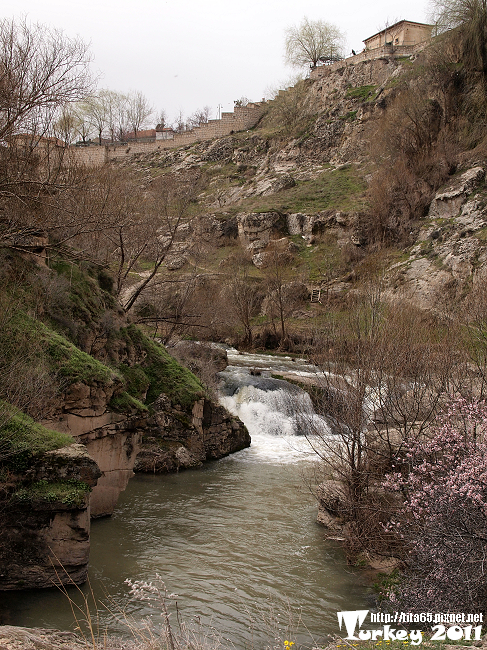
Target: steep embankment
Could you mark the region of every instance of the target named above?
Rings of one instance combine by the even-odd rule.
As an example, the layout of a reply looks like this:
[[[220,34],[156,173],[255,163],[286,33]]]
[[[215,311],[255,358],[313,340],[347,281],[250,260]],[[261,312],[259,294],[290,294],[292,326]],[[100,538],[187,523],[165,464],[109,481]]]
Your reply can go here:
[[[444,300],[467,295],[483,267],[483,172],[468,172],[475,167],[486,169],[483,152],[465,152],[462,132],[468,130],[459,100],[459,77],[446,63],[440,78],[437,50],[410,57],[385,57],[323,72],[317,79],[303,81],[269,101],[260,124],[254,130],[172,150],[129,157],[119,164],[135,169],[148,182],[157,175],[199,169],[206,183],[198,199],[198,216],[186,229],[186,242],[168,255],[165,274],[188,275],[192,264],[198,273],[200,304],[211,282],[216,300],[228,301],[221,291],[222,277],[229,281],[245,266],[241,253],[253,262],[246,272],[263,295],[253,315],[256,329],[275,328],[275,316],[264,298],[278,257],[282,281],[297,298],[291,284],[299,279],[310,295],[313,289],[338,302],[359,294],[368,280],[379,276],[390,297],[400,295],[416,305],[442,314]],[[286,319],[295,331],[317,328],[326,314],[318,307],[298,298],[287,310]],[[237,316],[217,319],[203,314],[201,322],[206,329],[192,330],[199,336],[236,340],[235,331],[242,327]],[[464,197],[461,202],[434,196],[442,185]],[[195,253],[195,243],[206,248],[202,257]],[[434,206],[449,205],[444,214]],[[470,195],[472,191],[481,192],[475,199]],[[465,184],[460,178],[467,173]]]
[[[487,161],[480,159],[478,164],[465,170],[461,168],[435,196],[429,208],[428,214],[418,231],[415,243],[407,249],[405,259],[388,268],[389,294],[403,297],[422,309],[431,310],[447,317],[456,311],[455,305],[460,308],[464,299],[472,292],[478,295],[482,293],[487,266],[487,243],[486,238],[487,216],[487,190],[485,182],[485,170]]]
[[[40,265],[18,254],[2,250],[2,276],[1,382],[2,394],[10,399],[0,403],[0,444],[2,549],[0,556],[0,589],[52,586],[52,582],[85,581],[89,552],[89,517],[110,514],[131,475],[139,452],[144,455],[138,470],[167,471],[197,465],[207,459],[218,458],[251,444],[245,426],[208,400],[201,382],[167,353],[165,349],[128,322],[112,296],[110,277],[96,267],[84,266],[59,258]]]

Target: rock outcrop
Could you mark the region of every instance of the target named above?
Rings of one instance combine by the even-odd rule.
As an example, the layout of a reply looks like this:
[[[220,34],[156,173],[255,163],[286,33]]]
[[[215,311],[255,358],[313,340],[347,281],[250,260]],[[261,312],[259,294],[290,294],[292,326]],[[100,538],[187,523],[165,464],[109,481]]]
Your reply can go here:
[[[148,427],[141,450],[138,454],[134,469],[138,472],[166,473],[199,466],[206,460],[216,460],[250,445],[250,437],[245,426],[236,418],[232,416],[223,408],[206,399],[195,402],[190,419],[181,409],[174,407],[166,396],[162,395],[154,405],[154,416],[148,420]]]
[[[96,463],[89,455],[84,445],[76,444],[48,452],[27,470],[31,481],[29,488],[12,489],[8,508],[0,510],[0,526],[2,533],[2,542],[0,548],[0,590],[49,587],[65,582],[82,583],[87,579],[90,542],[90,488],[95,486],[101,473]],[[10,480],[15,482],[16,478],[13,474]]]
[[[239,239],[242,246],[249,251],[256,253],[267,247],[273,235],[277,234],[282,226],[281,222],[281,216],[275,212],[267,213],[243,213],[238,215],[238,227]]]
[[[416,242],[411,248],[407,259],[391,267],[388,272],[390,286],[389,295],[410,301],[419,308],[436,312],[441,314],[448,303],[449,308],[463,296],[468,285],[474,287],[485,281],[485,270],[487,262],[487,253],[485,247],[485,230],[487,226],[485,171],[483,167],[477,165],[453,177],[448,185],[437,192],[431,204],[428,215],[418,234]]]
[[[468,195],[482,184],[485,179],[485,170],[479,166],[470,169],[463,173],[457,178],[453,179],[448,186],[437,193],[430,207],[429,214],[429,218],[452,218],[457,216],[462,206],[466,203]]]
[[[101,476],[91,495],[91,517],[111,515],[121,492],[125,489],[130,478],[133,474],[133,467],[141,439],[146,423],[144,418],[137,415],[130,416],[112,411],[109,405],[114,393],[113,384],[108,388],[104,386],[90,386],[81,382],[76,382],[67,389],[64,398],[52,418],[43,422],[45,426],[51,429],[70,434],[78,443],[82,443],[90,456],[97,464],[101,472]]]
[[[82,639],[71,632],[48,629],[19,627],[6,625],[7,626],[0,626],[0,650],[86,650],[94,647],[89,645]],[[110,650],[116,646],[109,643],[105,647]],[[120,648],[119,643],[116,647]]]

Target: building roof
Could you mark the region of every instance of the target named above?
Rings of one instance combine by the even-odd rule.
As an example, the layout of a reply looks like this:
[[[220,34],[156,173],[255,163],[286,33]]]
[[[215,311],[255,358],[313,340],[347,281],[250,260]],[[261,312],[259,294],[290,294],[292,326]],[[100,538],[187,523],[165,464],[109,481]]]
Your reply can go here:
[[[146,130],[141,130],[137,131],[137,138],[146,138],[155,137],[156,131],[155,129],[144,129]],[[134,132],[130,132],[125,135],[126,140],[127,139],[133,139],[136,137]]]
[[[428,27],[432,29],[435,25],[427,24],[403,19],[399,21],[380,30],[371,36],[363,40],[364,43],[378,36],[379,35],[397,28],[403,23],[410,25],[414,25],[424,27]]]

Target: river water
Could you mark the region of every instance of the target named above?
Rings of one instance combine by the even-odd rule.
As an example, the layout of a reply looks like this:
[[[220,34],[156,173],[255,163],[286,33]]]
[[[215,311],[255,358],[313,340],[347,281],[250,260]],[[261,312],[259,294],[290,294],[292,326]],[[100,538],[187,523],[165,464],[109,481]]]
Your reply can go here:
[[[131,480],[112,517],[93,521],[90,566],[90,583],[96,599],[105,604],[110,596],[109,612],[102,605],[99,614],[101,628],[113,634],[128,635],[127,626],[111,614],[123,611],[138,623],[150,620],[156,627],[162,622],[160,604],[132,599],[124,579],[154,581],[159,573],[169,591],[177,594],[177,606],[185,623],[216,632],[224,648],[247,648],[284,647],[281,640],[293,638],[297,646],[310,647],[326,642],[326,635],[338,632],[336,611],[370,607],[365,585],[346,565],[339,545],[323,539],[323,530],[316,522],[316,503],[310,491],[318,461],[301,433],[291,405],[297,399],[303,408],[313,408],[299,389],[269,376],[273,372],[314,373],[313,369],[297,361],[229,352],[230,367],[222,374],[222,402],[245,421],[253,438],[251,447],[222,460],[206,464],[204,468],[167,476],[138,475]],[[67,598],[55,589],[0,594],[0,623],[73,629],[73,615]],[[76,587],[68,591],[75,602],[82,603]],[[167,603],[175,626],[174,599]],[[326,431],[326,423],[313,418]],[[90,587],[84,586],[82,592],[88,595]]]

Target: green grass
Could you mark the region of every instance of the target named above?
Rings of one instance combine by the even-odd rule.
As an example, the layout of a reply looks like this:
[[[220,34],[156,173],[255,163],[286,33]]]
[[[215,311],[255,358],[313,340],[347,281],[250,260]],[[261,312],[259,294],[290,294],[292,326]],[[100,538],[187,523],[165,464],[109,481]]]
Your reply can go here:
[[[348,89],[345,96],[347,98],[358,99],[364,101],[374,95],[376,90],[376,85],[363,85],[365,86],[350,88]]]
[[[8,452],[13,454],[25,451],[27,447],[32,454],[39,454],[73,444],[73,439],[70,435],[51,430],[34,421],[34,420],[13,406],[3,401],[0,401],[0,413],[2,420],[7,420],[0,428],[0,443],[3,449],[8,448]]]
[[[46,345],[47,358],[53,371],[70,383],[82,382],[91,385],[96,383],[109,384],[116,378],[120,379],[119,374],[90,355],[82,351],[64,337],[54,332],[42,324],[38,323],[41,333]]]
[[[137,399],[142,399],[149,389],[150,381],[144,371],[139,365],[133,366],[129,366],[123,363],[118,366],[120,372],[124,378],[128,394]]]
[[[350,111],[343,115],[339,117],[340,120],[347,121],[353,121],[356,119],[357,113],[359,111],[355,110],[354,111]]]
[[[44,356],[51,371],[63,379],[63,384],[81,382],[91,385],[98,383],[109,384],[114,378],[119,377],[118,373],[78,348],[65,337],[41,322],[32,318],[25,313],[19,310],[10,324],[9,336],[13,337],[20,342],[22,339],[30,341],[32,346],[37,343],[37,356]]]
[[[474,234],[474,237],[478,239],[479,241],[483,242],[487,242],[487,227],[484,227]]]
[[[50,260],[50,267],[59,275],[64,277],[69,283],[66,295],[61,304],[57,305],[57,310],[61,311],[64,316],[68,314],[75,320],[79,320],[88,326],[101,317],[106,309],[115,307],[115,299],[110,293],[113,286],[113,279],[105,270],[88,264],[83,265],[76,264],[59,257],[56,257]]]
[[[304,181],[297,181],[296,186],[266,197],[256,197],[242,201],[240,205],[233,210],[237,211],[264,212],[275,211],[285,213],[314,213],[328,209],[334,209],[347,211],[360,208],[365,187],[365,183],[354,168],[350,166],[345,168],[327,170],[320,174],[316,179]]]
[[[134,326],[130,326],[124,330],[124,334],[132,345],[136,347],[138,355],[145,355],[143,363],[132,366],[129,373],[124,369],[127,385],[127,390],[129,394],[137,392],[137,386],[140,387],[144,374],[148,385],[146,404],[152,404],[162,392],[166,394],[174,404],[179,404],[186,410],[190,410],[196,400],[204,396],[205,392],[203,385],[190,371],[180,365],[167,352],[164,347],[158,344],[146,336],[141,330]]]
[[[109,405],[112,410],[121,413],[129,413],[135,411],[139,413],[146,413],[150,410],[144,403],[130,395],[128,392],[124,391],[112,398]]]
[[[325,237],[323,241],[308,247],[306,246],[302,247],[298,254],[300,271],[305,272],[310,282],[320,282],[324,280],[330,279],[339,275],[343,268],[343,261],[341,251],[333,237]]]
[[[8,403],[0,400],[0,417],[3,424],[0,427],[0,461],[3,466],[16,473],[22,473],[30,466],[34,458],[46,452],[73,444],[73,439],[70,435],[51,430],[36,422],[27,415]]]
[[[46,480],[42,480],[34,482],[28,486],[21,487],[20,489],[13,493],[11,499],[22,503],[37,504],[59,503],[68,507],[79,508],[84,505],[86,495],[91,491],[91,488],[83,482],[72,479],[59,480],[61,481],[50,482]]]

